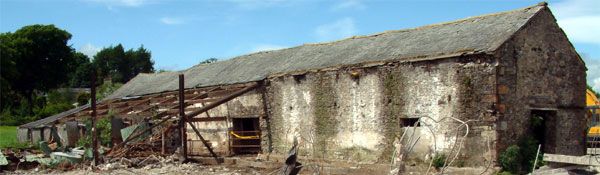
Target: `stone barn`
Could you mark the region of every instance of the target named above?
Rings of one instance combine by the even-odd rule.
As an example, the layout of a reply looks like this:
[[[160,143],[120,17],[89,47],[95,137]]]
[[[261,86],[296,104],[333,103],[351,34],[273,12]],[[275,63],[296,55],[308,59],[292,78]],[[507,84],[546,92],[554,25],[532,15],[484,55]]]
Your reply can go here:
[[[434,154],[448,154],[470,166],[482,166],[495,159],[508,146],[517,144],[520,139],[529,137],[538,138],[543,145],[543,153],[583,155],[585,144],[584,93],[586,86],[586,67],[545,3],[525,8],[403,30],[390,31],[364,36],[357,36],[327,43],[306,44],[292,48],[254,53],[208,64],[200,64],[185,70],[152,74],[140,74],[98,104],[98,115],[103,118],[111,109],[118,118],[152,117],[156,119],[167,116],[177,117],[178,75],[185,74],[185,110],[188,114],[242,89],[255,88],[215,108],[192,117],[191,121],[216,153],[221,156],[248,153],[257,153],[273,155],[286,155],[295,136],[299,141],[301,156],[331,160],[362,162],[389,162],[399,142],[406,147],[416,144],[407,156],[410,161],[430,160]],[[207,155],[208,151],[199,140],[190,125],[186,125],[188,155]],[[543,118],[541,129],[532,129],[531,115]],[[89,109],[61,120],[66,121],[89,114]]]

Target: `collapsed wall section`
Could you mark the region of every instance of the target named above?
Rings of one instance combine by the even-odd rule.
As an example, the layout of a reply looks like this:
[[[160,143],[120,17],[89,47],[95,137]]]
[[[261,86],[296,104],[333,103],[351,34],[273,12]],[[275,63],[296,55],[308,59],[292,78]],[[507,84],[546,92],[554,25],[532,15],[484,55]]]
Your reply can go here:
[[[206,112],[194,117],[191,121],[203,137],[207,141],[214,152],[221,156],[237,153],[257,152],[260,151],[261,128],[259,126],[259,118],[265,115],[262,93],[262,89],[255,89],[245,94],[235,98]],[[211,155],[189,124],[186,124],[186,130],[188,142],[188,151],[190,155]],[[209,97],[206,99],[194,101],[194,104],[185,109],[189,113],[205,106],[228,94],[227,93],[219,94],[213,94],[209,93]],[[240,140],[235,137],[231,132],[239,136],[255,136],[257,138]]]

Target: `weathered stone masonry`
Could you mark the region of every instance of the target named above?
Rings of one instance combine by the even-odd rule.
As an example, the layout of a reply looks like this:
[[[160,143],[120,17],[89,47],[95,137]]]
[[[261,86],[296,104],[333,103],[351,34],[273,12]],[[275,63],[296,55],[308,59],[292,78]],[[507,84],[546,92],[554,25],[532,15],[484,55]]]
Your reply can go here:
[[[580,155],[584,154],[585,123],[583,109],[585,105],[585,96],[580,93],[585,91],[585,66],[583,62],[574,50],[564,33],[557,25],[554,18],[549,9],[545,8],[539,12],[510,40],[498,49],[496,56],[498,60],[497,86],[499,127],[497,129],[499,139],[497,151],[500,151],[509,146],[515,144],[519,140],[510,138],[520,138],[533,135],[532,131],[528,130],[530,124],[528,118],[533,110],[543,110],[554,111],[557,115],[548,117],[547,121],[553,121],[554,125],[546,129],[547,135],[553,138],[547,138],[544,152],[557,154]]]
[[[286,153],[294,135],[306,140],[302,145],[304,155],[342,160],[380,162],[388,161],[393,150],[393,140],[402,134],[399,127],[401,118],[409,118],[430,117],[435,120],[450,116],[466,120],[479,120],[471,124],[471,137],[475,138],[469,144],[469,149],[485,148],[486,142],[481,140],[482,133],[494,138],[490,131],[493,125],[485,114],[493,107],[489,99],[481,98],[493,93],[493,66],[485,60],[470,56],[420,62],[396,63],[376,67],[356,68],[317,72],[310,72],[300,75],[292,75],[270,78],[270,84],[267,88],[267,96],[271,125],[272,143],[272,151],[279,153]],[[437,123],[429,121],[435,132],[435,138],[423,128],[418,129],[423,136],[415,150],[414,158],[424,160],[423,156],[436,152],[448,151],[455,136],[454,129],[460,124],[447,120]],[[463,156],[465,160],[480,161],[471,155],[483,154],[483,149],[482,152],[470,151]],[[433,141],[437,142],[437,150],[433,148]]]

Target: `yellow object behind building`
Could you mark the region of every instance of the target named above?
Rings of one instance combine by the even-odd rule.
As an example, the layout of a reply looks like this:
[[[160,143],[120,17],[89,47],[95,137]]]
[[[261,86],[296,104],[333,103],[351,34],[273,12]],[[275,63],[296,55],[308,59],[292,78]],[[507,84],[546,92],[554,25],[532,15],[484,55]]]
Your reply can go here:
[[[586,92],[586,106],[591,106],[600,105],[600,102],[598,98],[591,90],[587,89]]]
[[[244,139],[248,139],[259,138],[259,136],[241,136],[237,134],[232,131],[231,130],[231,134],[237,138]]]
[[[587,89],[586,92],[586,106],[596,106],[600,105],[600,101],[598,98],[591,90]],[[594,123],[590,129],[588,133],[588,135],[600,135],[600,125],[599,127],[597,123]],[[589,109],[591,110],[587,110],[587,119],[588,123],[593,121],[595,120],[591,120],[591,117],[593,117],[593,109]],[[600,109],[595,109],[596,111],[596,115],[599,115],[600,113]],[[598,122],[600,121],[595,121]]]

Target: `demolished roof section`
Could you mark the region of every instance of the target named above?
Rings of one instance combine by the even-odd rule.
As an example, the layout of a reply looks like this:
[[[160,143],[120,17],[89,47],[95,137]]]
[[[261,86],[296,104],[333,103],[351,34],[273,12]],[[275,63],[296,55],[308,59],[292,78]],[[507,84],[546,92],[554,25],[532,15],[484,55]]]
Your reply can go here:
[[[441,59],[447,55],[452,55],[494,51],[507,40],[542,9],[547,7],[543,4],[538,5],[516,10],[468,18],[450,22],[430,25],[412,29],[384,32],[366,36],[359,36],[326,43],[308,44],[280,50],[260,52],[241,56],[209,64],[198,65],[186,70],[153,74],[139,74],[114,93],[110,95],[105,99],[114,99],[129,96],[143,95],[177,90],[177,74],[186,74],[186,88],[201,87],[232,84],[263,80],[270,75],[289,72],[319,69],[337,66],[374,62],[390,61],[410,61],[420,58],[436,56]]]
[[[70,116],[76,113],[89,108],[90,106],[90,104],[85,104],[87,105],[80,106],[60,113],[55,115],[38,120],[28,123],[19,126],[19,128],[36,128],[45,126],[60,119],[65,117]]]

